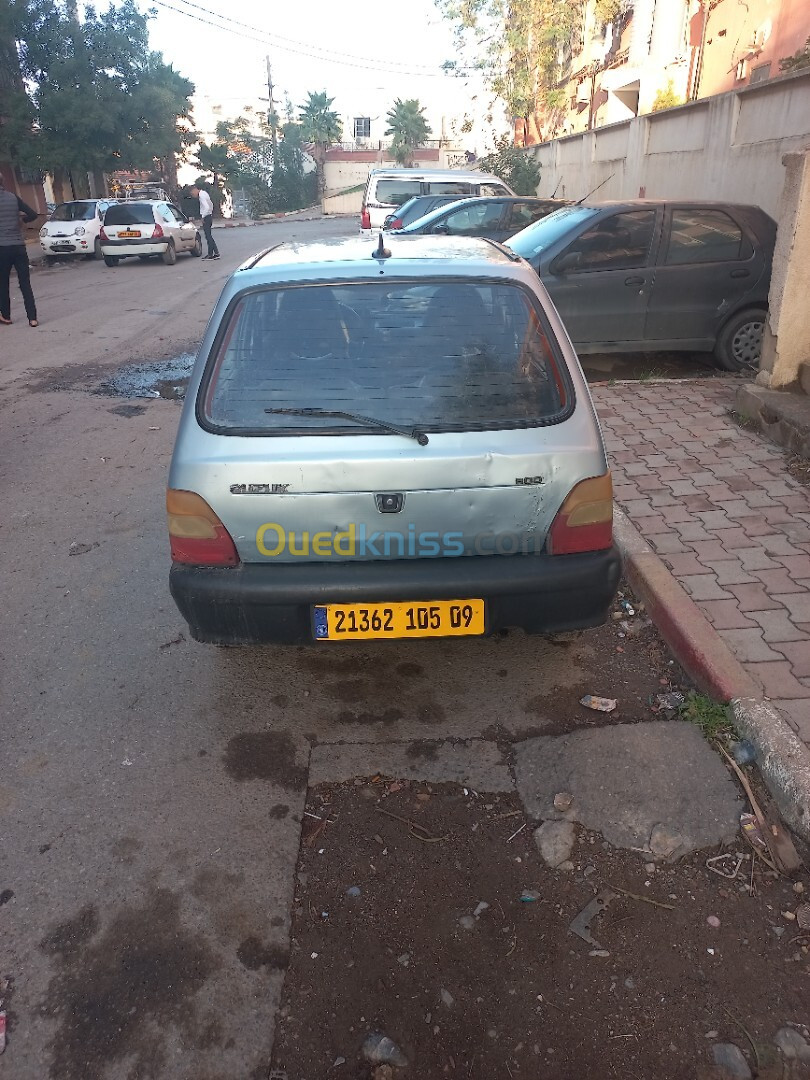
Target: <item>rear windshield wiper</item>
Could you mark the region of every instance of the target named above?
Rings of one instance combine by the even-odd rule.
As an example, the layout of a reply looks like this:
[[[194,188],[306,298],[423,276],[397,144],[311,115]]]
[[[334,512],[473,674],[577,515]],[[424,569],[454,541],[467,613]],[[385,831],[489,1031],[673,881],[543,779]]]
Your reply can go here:
[[[367,426],[383,430],[409,438],[415,439],[422,446],[427,445],[429,441],[427,434],[415,428],[407,429],[379,419],[340,410],[329,410],[309,407],[303,408],[264,408],[265,414],[307,416],[348,419]]]

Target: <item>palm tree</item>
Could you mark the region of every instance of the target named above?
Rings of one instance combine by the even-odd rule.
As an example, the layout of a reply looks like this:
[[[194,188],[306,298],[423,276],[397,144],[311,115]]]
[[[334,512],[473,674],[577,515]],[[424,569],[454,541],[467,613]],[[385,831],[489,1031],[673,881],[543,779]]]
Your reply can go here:
[[[432,131],[423,114],[424,110],[417,99],[402,100],[397,98],[386,116],[389,125],[384,134],[393,136],[392,151],[395,158],[400,164],[408,164],[412,159],[414,149],[422,145]]]
[[[315,161],[319,197],[323,196],[325,186],[324,169],[326,152],[333,143],[340,141],[342,134],[342,126],[338,114],[330,108],[334,100],[324,92],[318,93],[309,92],[307,101],[299,107],[303,139],[313,144],[313,157]]]

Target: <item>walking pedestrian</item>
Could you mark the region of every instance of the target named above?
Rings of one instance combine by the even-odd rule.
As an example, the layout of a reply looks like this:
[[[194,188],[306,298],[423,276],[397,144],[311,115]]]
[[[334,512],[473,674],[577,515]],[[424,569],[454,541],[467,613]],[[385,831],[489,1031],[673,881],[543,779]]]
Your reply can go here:
[[[191,190],[191,195],[199,200],[200,212],[207,245],[207,253],[203,258],[207,260],[220,259],[220,254],[212,235],[213,205],[212,199],[206,190],[193,186]]]
[[[16,270],[20,289],[22,293],[27,317],[31,327],[38,326],[36,305],[30,279],[30,269],[26,245],[23,237],[21,223],[34,221],[38,214],[15,195],[5,188],[3,177],[0,172],[0,325],[11,325],[10,278],[12,267]]]

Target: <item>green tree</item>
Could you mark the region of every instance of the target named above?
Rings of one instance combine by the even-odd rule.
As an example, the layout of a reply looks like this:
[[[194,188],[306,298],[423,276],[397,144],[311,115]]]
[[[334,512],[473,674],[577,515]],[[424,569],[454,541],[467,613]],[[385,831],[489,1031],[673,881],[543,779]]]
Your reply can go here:
[[[540,169],[536,159],[530,152],[515,147],[511,144],[510,137],[506,135],[497,140],[494,152],[481,158],[480,165],[482,171],[496,175],[506,182],[517,195],[533,196],[537,194],[540,178]]]
[[[324,169],[326,152],[330,146],[342,138],[342,126],[338,114],[330,108],[335,98],[329,98],[325,92],[315,93],[309,92],[306,102],[299,107],[301,132],[303,139],[313,145],[313,157],[316,166],[317,188],[318,197],[322,197],[325,187]]]
[[[460,60],[446,62],[444,68],[451,73],[473,68],[482,73],[495,96],[503,101],[511,116],[534,120],[539,128],[547,121],[553,126],[561,118],[565,104],[564,80],[569,71],[577,35],[582,24],[584,0],[436,0],[440,10],[454,25]]]
[[[318,201],[317,176],[315,172],[306,172],[304,166],[305,162],[302,130],[300,124],[289,122],[282,126],[272,174],[269,209],[273,211],[286,211],[298,209],[313,205]]]
[[[784,58],[780,60],[780,70],[782,74],[787,73],[804,68],[810,67],[810,36],[806,42],[804,48],[799,50],[791,56]]]
[[[665,89],[659,89],[651,107],[651,111],[654,112],[678,106],[684,103],[682,99],[675,93],[674,88],[673,81],[669,80]]]
[[[30,126],[24,134],[19,117],[26,110],[17,95],[12,107],[12,124],[0,126],[0,153],[14,154],[20,164],[55,172],[62,169],[77,173],[124,168],[166,168],[170,158],[183,150],[190,137],[190,100],[194,86],[163,62],[162,57],[148,48],[148,17],[140,14],[133,0],[125,0],[99,14],[91,7],[86,7],[84,23],[79,22],[74,4],[56,0],[5,0],[0,3],[0,41],[15,43],[29,107]],[[173,159],[167,170],[172,173]]]
[[[597,18],[601,23],[606,24],[615,21],[619,16],[628,6],[626,0],[595,0],[594,11]]]
[[[217,143],[226,146],[229,161],[228,170],[228,182],[230,186],[238,185],[245,191],[251,216],[257,217],[270,211],[270,188],[273,171],[273,137],[269,121],[262,116],[257,116],[250,107],[246,107],[243,115],[232,121],[219,122],[216,129]]]
[[[216,142],[211,144],[201,143],[198,148],[196,157],[190,163],[201,170],[201,175],[197,178],[196,185],[206,187],[211,195],[217,211],[222,201],[226,184],[231,185],[238,179],[240,172],[239,164],[229,156],[227,144]]]
[[[385,117],[389,125],[384,134],[393,136],[392,149],[393,155],[399,164],[404,165],[412,163],[414,150],[422,145],[430,134],[431,129],[424,115],[424,110],[417,99],[402,100],[397,98]]]

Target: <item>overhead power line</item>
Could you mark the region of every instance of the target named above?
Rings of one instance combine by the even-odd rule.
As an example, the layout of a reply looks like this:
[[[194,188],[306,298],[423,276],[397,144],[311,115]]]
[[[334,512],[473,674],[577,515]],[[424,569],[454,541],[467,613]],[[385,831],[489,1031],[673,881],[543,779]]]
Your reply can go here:
[[[376,65],[380,64],[380,58],[364,57],[335,50],[268,31],[254,25],[242,22],[230,16],[225,15],[190,0],[179,0],[186,7],[191,8],[236,26],[258,33],[275,41],[284,42],[304,50],[308,56],[312,52],[321,53],[325,56],[336,56],[344,62],[349,60]],[[400,67],[412,71],[436,74],[436,65],[431,66],[418,64],[409,64],[397,61],[386,60],[385,71],[392,67]]]
[[[261,45],[265,48],[270,45],[281,51],[303,56],[323,62],[335,64],[352,68],[418,78],[427,77],[443,78],[445,73],[441,71],[423,71],[401,70],[392,71],[390,66],[375,65],[371,62],[332,57],[283,44],[260,29],[254,34],[230,25],[226,21],[216,22],[169,3],[165,0],[150,0],[159,6],[199,22],[227,32]],[[223,18],[211,12],[217,18]]]

